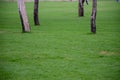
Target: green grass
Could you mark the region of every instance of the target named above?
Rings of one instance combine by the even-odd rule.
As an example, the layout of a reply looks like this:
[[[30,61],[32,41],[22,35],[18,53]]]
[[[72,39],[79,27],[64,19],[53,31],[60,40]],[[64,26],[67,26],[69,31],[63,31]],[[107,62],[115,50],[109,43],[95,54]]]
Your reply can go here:
[[[77,2],[40,2],[39,11],[39,15],[41,26],[34,26],[33,19],[33,3],[26,3],[28,17],[31,28],[31,33],[22,33],[20,20],[17,7],[17,3],[11,2],[0,2],[0,80],[119,80],[120,78],[120,21],[120,3],[116,3],[115,1],[98,1],[97,24],[97,34],[90,34],[90,19],[92,3],[87,6],[85,3],[85,17],[78,17],[77,12]]]

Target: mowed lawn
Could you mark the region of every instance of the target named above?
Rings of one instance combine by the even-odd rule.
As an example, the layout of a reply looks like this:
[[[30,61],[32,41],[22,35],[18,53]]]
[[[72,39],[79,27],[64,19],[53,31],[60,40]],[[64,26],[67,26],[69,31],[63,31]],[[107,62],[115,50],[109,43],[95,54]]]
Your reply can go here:
[[[18,12],[17,3],[13,2],[0,2],[0,80],[120,80],[120,3],[115,2],[115,0],[108,0],[104,1],[98,0],[97,17],[96,25],[97,27],[97,34],[91,34],[90,29],[90,18],[92,6],[92,2],[90,1],[89,5],[84,4],[85,10],[85,17],[78,17],[78,12],[77,8],[78,4],[77,2],[40,2],[39,10],[40,26],[34,26],[33,19],[33,2],[26,3],[27,12],[31,29],[31,33],[22,33],[22,29]]]

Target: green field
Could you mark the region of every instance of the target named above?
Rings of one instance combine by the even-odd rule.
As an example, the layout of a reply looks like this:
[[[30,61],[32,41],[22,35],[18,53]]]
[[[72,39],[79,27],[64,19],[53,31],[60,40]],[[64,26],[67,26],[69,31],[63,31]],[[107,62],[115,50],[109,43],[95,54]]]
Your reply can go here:
[[[110,0],[102,1],[98,0],[97,17],[96,25],[97,25],[97,34],[91,34],[90,29],[90,18],[92,6],[92,2],[89,3],[89,5],[84,4],[85,10],[85,17],[78,17],[77,7],[78,3],[76,2],[40,2],[39,10],[40,26],[34,26],[33,19],[33,3],[26,3],[27,12],[31,29],[31,33],[22,33],[21,25],[19,16],[18,12],[17,3],[13,2],[0,2],[0,80],[120,80],[120,3],[115,2],[114,0]]]

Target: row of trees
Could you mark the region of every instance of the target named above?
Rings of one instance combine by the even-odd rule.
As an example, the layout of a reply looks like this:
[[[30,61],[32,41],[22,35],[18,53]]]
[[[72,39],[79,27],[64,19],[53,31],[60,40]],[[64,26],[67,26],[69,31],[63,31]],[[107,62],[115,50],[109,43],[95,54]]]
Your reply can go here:
[[[24,0],[18,0],[18,6],[20,18],[21,19],[22,29],[23,32],[30,32],[30,27],[28,21],[28,17],[27,17],[25,5]],[[39,25],[40,24],[39,21],[38,14],[38,10],[39,0],[34,0],[34,23],[35,25]]]
[[[30,32],[30,26],[29,25],[27,16],[26,11],[24,0],[18,0],[18,6],[20,18],[21,19],[22,29],[23,32]],[[91,31],[92,33],[96,33],[96,20],[97,6],[97,0],[93,0],[93,2],[92,6],[93,4],[92,8],[91,21],[90,19],[91,23]],[[34,0],[34,24],[36,25],[40,25],[38,16],[38,12],[39,0]],[[88,5],[88,0],[78,0],[78,16],[82,17],[83,15],[84,17],[84,3],[85,1]]]
[[[92,8],[91,21],[90,19],[91,23],[91,31],[92,33],[96,33],[96,20],[97,6],[97,0],[93,0]],[[82,17],[83,15],[84,17],[84,3],[85,1],[88,5],[88,0],[78,0],[78,16]]]

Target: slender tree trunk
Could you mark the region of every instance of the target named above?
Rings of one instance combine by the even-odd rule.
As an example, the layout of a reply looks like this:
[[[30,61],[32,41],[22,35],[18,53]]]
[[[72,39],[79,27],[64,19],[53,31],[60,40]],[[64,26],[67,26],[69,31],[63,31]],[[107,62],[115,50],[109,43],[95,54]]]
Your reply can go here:
[[[26,14],[25,3],[24,5],[24,0],[18,0],[18,6],[20,18],[21,19],[22,29],[23,32],[30,32],[30,27],[28,22],[28,18]]]
[[[78,0],[78,16],[84,16],[84,0]]]
[[[34,23],[35,25],[39,25],[38,12],[38,10],[39,0],[34,0]]]
[[[92,33],[96,33],[96,20],[97,8],[97,0],[93,0],[92,12],[91,17],[91,31]]]

